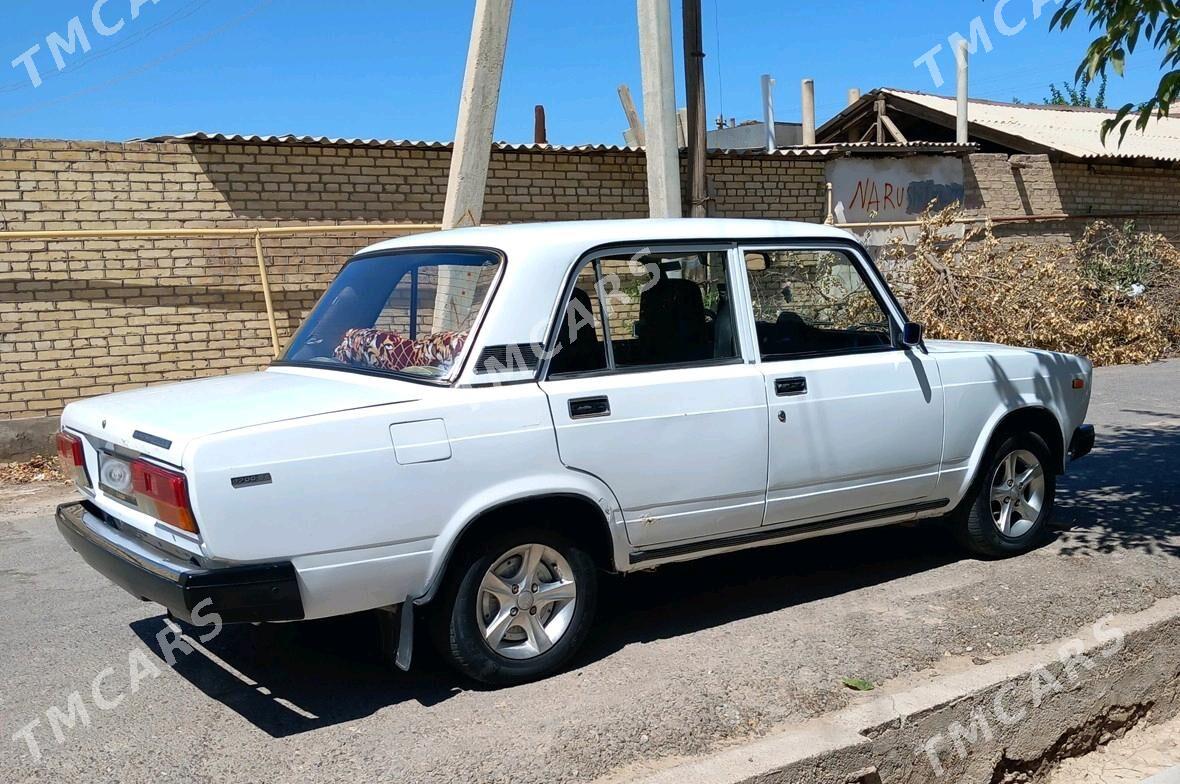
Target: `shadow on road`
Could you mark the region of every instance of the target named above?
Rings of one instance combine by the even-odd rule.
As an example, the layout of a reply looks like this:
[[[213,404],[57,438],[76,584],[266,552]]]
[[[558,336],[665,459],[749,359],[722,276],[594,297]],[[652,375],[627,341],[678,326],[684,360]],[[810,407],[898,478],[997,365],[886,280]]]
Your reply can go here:
[[[217,635],[188,655],[176,654],[172,669],[208,696],[224,704],[273,737],[283,737],[362,718],[388,706],[411,701],[427,706],[439,703],[460,690],[461,680],[429,656],[417,656],[412,673],[391,672],[379,656],[377,623],[374,614],[366,613],[300,623],[223,626]],[[163,615],[131,623],[131,628],[155,655],[163,659],[156,635],[166,627]],[[179,624],[191,641],[209,633],[211,627],[195,627]]]
[[[1062,533],[1062,553],[1069,555],[1085,552],[1102,553],[1124,550],[1180,556],[1180,427],[1159,425],[1152,427],[1122,427],[1099,432],[1095,453],[1075,464],[1059,485],[1054,527],[1059,530],[1072,529]]]
[[[953,562],[961,556],[926,529],[890,527],[662,567],[659,571],[624,577],[603,577],[597,626],[572,666],[580,666],[607,656],[631,643],[672,637],[897,579]],[[303,623],[253,626],[229,625],[194,653],[178,657],[172,669],[210,697],[222,703],[271,736],[283,737],[358,719],[391,705],[409,701],[430,706],[474,686],[444,666],[434,653],[424,629],[417,630],[413,670],[408,674],[389,670],[378,657],[377,623],[370,613]],[[161,655],[155,636],[165,626],[162,616],[132,623],[132,629],[155,654]],[[186,628],[192,638],[210,632],[207,628]]]
[[[669,638],[877,585],[953,563],[963,557],[933,525],[874,529],[662,567],[656,572],[603,579],[598,623],[574,667],[604,658],[631,643]],[[438,662],[422,629],[418,633],[413,672],[407,674],[389,671],[378,656],[377,624],[370,613],[295,624],[226,627],[195,654],[179,657],[173,669],[192,684],[274,737],[284,737],[368,716],[385,707],[409,701],[432,706],[472,686]],[[1180,533],[1180,497],[1175,486],[1176,465],[1180,460],[1180,427],[1127,428],[1101,433],[1096,453],[1076,464],[1058,488],[1058,512],[1055,525],[1063,554],[1125,550],[1180,555],[1174,536]],[[164,625],[158,616],[132,624],[134,632],[157,652],[155,636]],[[207,628],[191,630],[193,636],[208,632]]]

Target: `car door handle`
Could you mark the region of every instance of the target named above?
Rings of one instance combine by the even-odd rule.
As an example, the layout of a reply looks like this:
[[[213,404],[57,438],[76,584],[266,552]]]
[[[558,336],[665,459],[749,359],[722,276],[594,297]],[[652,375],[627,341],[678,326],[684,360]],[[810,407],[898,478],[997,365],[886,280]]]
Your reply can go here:
[[[570,399],[568,403],[570,418],[574,419],[609,416],[611,412],[609,400],[606,396],[597,396],[582,398]]]
[[[806,394],[807,390],[807,383],[805,377],[791,377],[787,378],[779,378],[775,380],[775,391],[777,396],[793,396]]]

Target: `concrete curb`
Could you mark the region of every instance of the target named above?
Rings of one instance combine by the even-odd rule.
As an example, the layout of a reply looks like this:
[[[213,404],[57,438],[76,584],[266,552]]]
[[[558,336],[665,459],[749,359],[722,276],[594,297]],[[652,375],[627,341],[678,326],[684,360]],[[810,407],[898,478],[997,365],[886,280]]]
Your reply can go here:
[[[7,420],[0,420],[0,462],[27,460],[39,455],[48,456],[55,454],[54,437],[59,428],[59,417],[53,416]]]
[[[978,665],[960,660],[885,685],[845,708],[775,734],[696,759],[674,761],[655,773],[653,765],[616,772],[603,781],[639,781],[645,784],[811,784],[815,782],[980,782],[987,784],[1037,780],[1059,760],[1083,754],[1121,734],[1140,721],[1163,722],[1180,712],[1180,597],[1170,597],[1139,613],[1107,618],[1079,631],[1077,639],[1054,642]]]

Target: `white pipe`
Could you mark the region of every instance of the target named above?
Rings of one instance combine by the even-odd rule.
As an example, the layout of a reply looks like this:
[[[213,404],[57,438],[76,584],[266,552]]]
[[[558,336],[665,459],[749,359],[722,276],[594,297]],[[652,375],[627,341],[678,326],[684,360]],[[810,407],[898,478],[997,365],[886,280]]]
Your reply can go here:
[[[666,0],[637,0],[646,149],[649,210],[652,218],[681,217],[682,211],[680,190],[679,161],[670,3]]]
[[[803,145],[816,145],[816,125],[814,83],[813,79],[803,79],[802,84],[802,112],[803,116],[802,141]]]
[[[956,133],[956,142],[960,144],[967,144],[969,140],[969,123],[968,112],[969,108],[968,87],[968,44],[965,40],[959,42],[956,55],[957,63],[957,84]]]
[[[773,152],[777,149],[776,130],[773,103],[773,89],[776,82],[770,74],[762,74],[761,81],[763,112],[765,131],[766,148],[767,152]]]

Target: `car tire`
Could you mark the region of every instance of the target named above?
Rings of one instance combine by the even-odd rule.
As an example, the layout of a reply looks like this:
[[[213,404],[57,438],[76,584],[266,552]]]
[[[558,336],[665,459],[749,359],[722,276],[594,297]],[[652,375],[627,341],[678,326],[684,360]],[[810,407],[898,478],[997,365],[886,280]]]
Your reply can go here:
[[[464,547],[450,571],[450,577],[432,617],[433,636],[440,653],[455,668],[476,681],[493,686],[513,685],[538,679],[554,673],[578,650],[590,629],[597,598],[597,569],[592,557],[581,545],[559,533],[541,528],[521,528],[481,540],[478,545]]]
[[[960,544],[975,556],[986,558],[998,558],[1025,553],[1036,547],[1043,539],[1055,501],[1055,478],[1050,451],[1040,437],[1030,432],[1005,436],[988,453],[967,498],[951,517]]]

